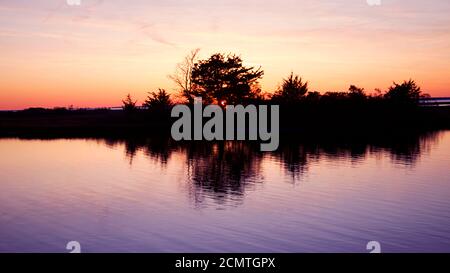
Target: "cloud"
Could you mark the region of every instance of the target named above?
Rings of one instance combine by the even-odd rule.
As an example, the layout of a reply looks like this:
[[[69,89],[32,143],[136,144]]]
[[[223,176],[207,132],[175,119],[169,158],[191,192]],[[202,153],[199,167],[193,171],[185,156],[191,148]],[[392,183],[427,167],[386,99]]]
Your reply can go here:
[[[160,35],[154,23],[135,23],[138,32],[156,42],[166,45],[174,47],[176,47],[177,46],[173,43],[168,41],[163,37]]]

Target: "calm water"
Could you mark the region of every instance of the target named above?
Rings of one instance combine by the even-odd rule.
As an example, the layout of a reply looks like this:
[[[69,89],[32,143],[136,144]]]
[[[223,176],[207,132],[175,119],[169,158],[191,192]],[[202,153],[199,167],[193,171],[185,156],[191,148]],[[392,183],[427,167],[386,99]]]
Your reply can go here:
[[[66,252],[65,246],[68,241],[79,241],[84,252],[366,252],[366,242],[373,240],[379,241],[384,252],[450,251],[450,131],[374,143],[285,144],[275,153],[258,153],[259,146],[240,143],[177,144],[167,140],[135,140],[131,141],[87,139],[31,140],[0,139],[0,252]]]

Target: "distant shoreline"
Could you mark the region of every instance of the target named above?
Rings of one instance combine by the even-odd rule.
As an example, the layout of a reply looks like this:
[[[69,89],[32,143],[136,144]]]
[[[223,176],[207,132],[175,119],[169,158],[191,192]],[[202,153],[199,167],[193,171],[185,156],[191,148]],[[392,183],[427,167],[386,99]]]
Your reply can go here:
[[[173,121],[170,117],[170,113],[156,113],[138,109],[133,113],[117,110],[102,109],[94,110],[40,109],[30,111],[0,112],[0,137],[124,137],[170,135],[170,129]],[[329,108],[281,109],[280,128],[281,137],[288,138],[301,136],[310,137],[319,136],[323,137],[346,136],[362,136],[370,134],[393,134],[411,131],[444,130],[450,129],[450,105],[441,107],[420,107],[414,110],[394,109],[367,109]]]

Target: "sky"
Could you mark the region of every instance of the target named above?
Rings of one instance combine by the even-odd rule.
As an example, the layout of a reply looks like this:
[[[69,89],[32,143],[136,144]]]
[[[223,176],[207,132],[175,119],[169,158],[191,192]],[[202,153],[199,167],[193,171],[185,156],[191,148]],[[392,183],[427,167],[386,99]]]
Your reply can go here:
[[[425,92],[435,97],[450,96],[450,0],[381,0],[381,5],[369,5],[367,0],[143,0],[80,0],[80,5],[69,5],[77,0],[0,0],[0,110],[58,106],[91,107],[120,106],[123,98],[130,92],[141,103],[148,92],[163,88],[176,94],[176,87],[167,76],[175,71],[176,66],[192,49],[200,48],[200,58],[206,58],[215,52],[239,54],[248,66],[261,66],[265,73],[261,83],[263,91],[273,92],[291,72],[298,74],[310,83],[310,91],[346,91],[351,83],[363,87],[370,93],[376,88],[386,90],[392,83],[410,79],[415,79]]]

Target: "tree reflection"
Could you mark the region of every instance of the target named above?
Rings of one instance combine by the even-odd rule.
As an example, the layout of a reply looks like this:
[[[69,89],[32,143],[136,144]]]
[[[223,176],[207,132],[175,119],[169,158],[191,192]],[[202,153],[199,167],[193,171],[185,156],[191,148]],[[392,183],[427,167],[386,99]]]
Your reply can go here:
[[[185,159],[186,177],[186,185],[190,197],[198,207],[208,200],[212,200],[218,204],[227,205],[227,200],[233,200],[232,204],[238,204],[242,202],[246,192],[252,190],[260,183],[264,182],[262,167],[266,157],[270,157],[279,163],[284,172],[291,177],[293,183],[299,183],[303,175],[308,172],[309,164],[322,160],[349,160],[356,165],[363,161],[369,155],[388,155],[393,163],[413,167],[423,153],[427,153],[439,137],[439,132],[428,132],[424,133],[410,133],[406,135],[387,136],[383,137],[376,136],[354,139],[319,139],[315,138],[288,140],[282,141],[278,150],[271,153],[261,153],[257,142],[232,142],[228,141],[218,142],[175,142],[169,137],[122,139],[107,139],[103,140],[108,146],[124,145],[126,155],[131,165],[138,151],[142,151],[148,158],[159,163],[164,166],[168,164],[175,153]]]

